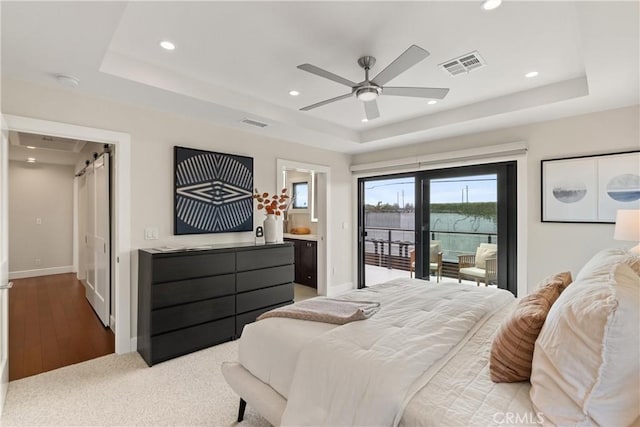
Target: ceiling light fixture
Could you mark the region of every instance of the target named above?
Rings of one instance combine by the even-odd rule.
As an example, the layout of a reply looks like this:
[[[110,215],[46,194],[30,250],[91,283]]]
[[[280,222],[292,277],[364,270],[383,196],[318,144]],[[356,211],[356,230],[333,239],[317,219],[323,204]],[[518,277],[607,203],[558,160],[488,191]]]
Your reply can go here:
[[[482,8],[487,11],[496,9],[497,8],[501,5],[502,1],[503,0],[485,0],[482,5]]]
[[[65,87],[70,88],[77,88],[79,85],[79,79],[76,77],[70,75],[62,74],[55,74],[54,77],[57,81],[60,84]]]
[[[290,92],[289,90],[289,95],[293,96],[297,96],[301,93],[299,91],[295,90],[291,90]]]
[[[527,78],[532,78],[538,76],[539,73],[536,71],[532,71],[525,74],[526,79]]]
[[[30,158],[27,158],[27,162],[30,163],[35,163],[36,161],[36,159],[32,157],[28,157]]]
[[[28,146],[26,148],[30,149],[34,149],[37,147],[32,146]]]
[[[364,123],[368,122],[368,119],[367,118],[363,118],[361,121]]]
[[[430,100],[429,102],[428,100],[428,105],[433,105],[437,103],[437,101],[435,100]]]
[[[372,85],[368,86],[365,86],[356,90],[356,95],[358,99],[364,102],[367,102],[376,100],[381,91],[380,87]]]
[[[166,50],[170,50],[171,51],[176,49],[175,44],[170,41],[166,40],[164,40],[160,42],[160,46]]]

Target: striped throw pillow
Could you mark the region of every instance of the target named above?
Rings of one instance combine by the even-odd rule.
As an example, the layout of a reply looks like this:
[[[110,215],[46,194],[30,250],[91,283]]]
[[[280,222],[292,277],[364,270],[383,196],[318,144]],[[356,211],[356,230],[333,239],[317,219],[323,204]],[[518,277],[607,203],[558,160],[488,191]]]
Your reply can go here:
[[[552,305],[572,280],[570,272],[564,272],[549,277],[539,285],[536,291],[521,299],[511,315],[504,321],[493,340],[490,357],[490,375],[493,382],[511,382],[526,381],[530,379],[533,355],[536,340],[540,332]]]

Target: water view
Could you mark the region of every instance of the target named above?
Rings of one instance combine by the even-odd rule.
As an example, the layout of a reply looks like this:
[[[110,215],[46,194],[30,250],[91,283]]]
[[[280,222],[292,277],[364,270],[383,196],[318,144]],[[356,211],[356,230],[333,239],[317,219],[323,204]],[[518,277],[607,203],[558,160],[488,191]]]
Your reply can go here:
[[[429,205],[431,227],[430,231],[432,244],[438,244],[443,260],[443,276],[458,278],[458,255],[474,254],[481,243],[497,243],[497,176],[493,174],[430,180],[429,192],[431,201]],[[399,271],[392,276],[407,276],[407,271],[411,270],[411,253],[415,248],[415,181],[413,177],[371,181],[365,182],[365,264]],[[374,270],[367,270],[367,284],[371,284],[370,276]]]

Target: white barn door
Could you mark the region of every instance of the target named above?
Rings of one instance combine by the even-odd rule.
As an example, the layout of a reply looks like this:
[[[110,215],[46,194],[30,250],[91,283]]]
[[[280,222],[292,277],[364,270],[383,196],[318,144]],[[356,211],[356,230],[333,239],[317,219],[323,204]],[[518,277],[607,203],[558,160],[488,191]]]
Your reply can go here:
[[[87,167],[85,175],[85,184],[83,189],[82,181],[79,187],[84,193],[82,198],[86,201],[85,208],[85,246],[84,257],[85,266],[84,270],[85,274],[86,298],[104,325],[109,326],[110,302],[110,215],[109,190],[109,155],[103,154]]]

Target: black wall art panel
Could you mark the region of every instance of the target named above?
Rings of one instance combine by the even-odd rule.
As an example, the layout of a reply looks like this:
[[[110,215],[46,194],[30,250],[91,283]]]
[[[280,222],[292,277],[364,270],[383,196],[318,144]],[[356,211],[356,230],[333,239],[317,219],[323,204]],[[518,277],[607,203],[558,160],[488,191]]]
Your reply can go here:
[[[175,235],[253,231],[253,158],[180,147],[175,146],[174,151],[175,170],[174,231]]]

